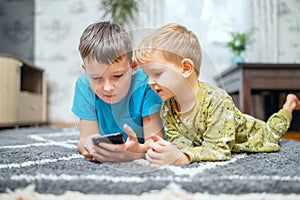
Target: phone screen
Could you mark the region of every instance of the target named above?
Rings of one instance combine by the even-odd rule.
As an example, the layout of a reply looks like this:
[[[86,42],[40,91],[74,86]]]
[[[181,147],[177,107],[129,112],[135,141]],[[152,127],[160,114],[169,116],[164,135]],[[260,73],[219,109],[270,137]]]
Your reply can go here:
[[[116,144],[122,144],[126,141],[124,141],[124,137],[122,133],[113,133],[115,134],[105,135],[104,136],[102,135],[96,136],[92,138],[94,144],[97,145],[101,142]]]

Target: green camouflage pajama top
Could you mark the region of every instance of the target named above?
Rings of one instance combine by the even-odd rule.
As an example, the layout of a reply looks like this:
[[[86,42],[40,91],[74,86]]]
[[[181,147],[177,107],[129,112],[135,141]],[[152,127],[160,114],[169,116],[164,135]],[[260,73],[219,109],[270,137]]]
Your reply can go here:
[[[168,99],[163,103],[160,115],[164,121],[167,135],[170,142],[177,146],[180,150],[188,155],[191,162],[204,161],[211,161],[228,160],[231,156],[231,152],[272,152],[280,150],[279,141],[281,137],[288,129],[292,116],[288,110],[282,109],[279,112],[272,115],[267,122],[262,121],[242,113],[238,109],[234,104],[230,96],[222,89],[213,87],[206,83],[199,81],[199,87],[198,91],[197,102],[190,112],[182,113],[178,112],[175,100],[174,98]]]

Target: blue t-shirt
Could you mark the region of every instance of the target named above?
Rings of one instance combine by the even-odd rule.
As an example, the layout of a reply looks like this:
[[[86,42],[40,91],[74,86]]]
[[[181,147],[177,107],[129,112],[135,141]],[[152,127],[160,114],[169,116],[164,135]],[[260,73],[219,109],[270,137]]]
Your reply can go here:
[[[136,72],[132,77],[131,86],[127,94],[120,102],[113,104],[109,104],[103,101],[95,94],[90,85],[86,73],[84,73],[77,79],[75,87],[75,93],[73,101],[72,112],[81,119],[88,120],[98,120],[101,135],[105,135],[118,132],[122,132],[126,140],[127,134],[123,130],[123,125],[126,123],[133,129],[137,136],[139,143],[144,143],[144,139],[142,117],[155,113],[160,111],[162,101],[158,95],[152,90],[148,84],[148,78],[139,67]]]

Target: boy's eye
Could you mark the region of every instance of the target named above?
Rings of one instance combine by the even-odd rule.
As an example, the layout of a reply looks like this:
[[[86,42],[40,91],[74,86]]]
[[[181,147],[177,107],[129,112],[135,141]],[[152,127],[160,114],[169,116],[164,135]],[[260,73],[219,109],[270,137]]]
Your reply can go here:
[[[94,81],[97,81],[101,79],[101,77],[92,77],[90,78]]]
[[[120,78],[124,75],[122,74],[117,74],[119,75],[115,75],[112,77],[116,78]]]
[[[156,72],[152,74],[154,75],[152,76],[157,77],[159,76],[163,73],[159,72]]]

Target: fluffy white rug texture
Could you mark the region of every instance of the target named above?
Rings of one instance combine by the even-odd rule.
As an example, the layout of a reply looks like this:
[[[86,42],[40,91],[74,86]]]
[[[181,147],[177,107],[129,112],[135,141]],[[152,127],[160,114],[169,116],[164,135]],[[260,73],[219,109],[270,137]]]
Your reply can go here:
[[[224,200],[284,200],[300,200],[300,196],[296,194],[283,195],[281,194],[258,193],[254,193],[238,195],[225,195],[227,194],[216,195],[204,193],[195,193],[193,194],[186,191],[176,184],[171,182],[166,188],[160,191],[153,191],[141,194],[142,195],[107,195],[103,194],[99,195],[93,195],[85,194],[78,192],[68,191],[62,195],[56,195],[42,194],[35,192],[35,186],[31,185],[23,189],[17,189],[14,191],[9,190],[4,194],[0,194],[0,199],[3,200],[93,200],[97,199],[106,200],[162,200],[209,200],[213,199]]]
[[[159,167],[150,165],[147,161],[142,159],[123,163],[95,163],[85,160],[82,155],[77,152],[78,133],[72,129],[58,129],[47,127],[5,130],[0,131],[0,200],[72,200],[106,199],[143,200],[149,199],[160,200],[192,200],[197,199],[202,200],[211,199],[226,200],[224,199],[237,200],[300,200],[300,143],[289,140],[282,140],[280,152],[268,153],[233,154],[229,161],[217,162],[202,162],[181,166],[169,166]]]

